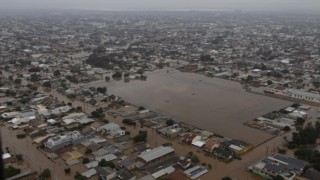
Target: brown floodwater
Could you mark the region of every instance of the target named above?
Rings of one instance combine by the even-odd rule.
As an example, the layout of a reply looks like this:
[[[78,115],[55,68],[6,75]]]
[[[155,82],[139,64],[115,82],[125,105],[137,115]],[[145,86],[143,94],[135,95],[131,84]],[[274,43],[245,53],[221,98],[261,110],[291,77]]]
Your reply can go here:
[[[137,80],[126,83],[122,81],[116,81],[95,83],[91,86],[108,86],[108,94],[114,94],[121,97],[126,101],[138,106],[143,106],[149,109],[174,119],[178,121],[187,123],[206,130],[231,138],[237,138],[256,145],[272,137],[272,135],[262,131],[248,127],[242,124],[247,121],[262,115],[265,113],[285,107],[293,103],[286,101],[246,92],[239,83],[222,79],[214,78],[210,78],[199,74],[191,73],[183,73],[176,70],[170,70],[170,72],[164,70],[152,72],[148,74],[148,79],[144,81]]]

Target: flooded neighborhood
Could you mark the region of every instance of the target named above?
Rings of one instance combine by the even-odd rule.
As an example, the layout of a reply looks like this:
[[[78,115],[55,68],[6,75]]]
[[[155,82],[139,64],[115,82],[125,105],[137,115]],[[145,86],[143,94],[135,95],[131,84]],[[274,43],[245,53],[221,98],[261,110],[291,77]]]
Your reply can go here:
[[[134,11],[52,10],[42,11],[0,12],[0,118],[2,165],[4,174],[0,179],[17,180],[157,180],[262,180],[318,180],[320,173],[320,47],[319,14],[269,13],[236,10],[216,11]]]

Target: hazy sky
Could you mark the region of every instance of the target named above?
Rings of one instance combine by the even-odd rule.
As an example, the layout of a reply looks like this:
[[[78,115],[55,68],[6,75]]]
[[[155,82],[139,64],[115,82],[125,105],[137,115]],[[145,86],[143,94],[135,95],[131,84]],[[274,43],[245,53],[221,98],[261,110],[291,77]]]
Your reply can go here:
[[[225,9],[240,9],[263,10],[268,10],[266,11],[275,10],[283,10],[304,12],[315,11],[320,11],[320,0],[0,0],[0,8],[29,8],[39,8],[43,9],[46,8],[54,9],[58,8],[71,9],[88,9],[111,10],[172,10],[176,9],[185,10],[185,9],[192,10]]]

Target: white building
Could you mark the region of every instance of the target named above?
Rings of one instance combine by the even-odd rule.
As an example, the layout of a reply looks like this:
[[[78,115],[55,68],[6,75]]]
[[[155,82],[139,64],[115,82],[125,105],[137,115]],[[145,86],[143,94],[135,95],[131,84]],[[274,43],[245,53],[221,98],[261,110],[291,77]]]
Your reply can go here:
[[[121,129],[119,125],[114,123],[110,123],[106,124],[97,128],[97,131],[105,131],[106,133],[107,134],[115,137],[119,137],[125,135],[125,131]]]
[[[284,92],[285,95],[291,97],[298,99],[300,99],[308,101],[320,103],[320,94],[317,94],[304,91],[300,90],[292,89],[286,89]]]
[[[73,144],[73,140],[74,141],[83,137],[78,131],[72,131],[74,132],[70,132],[64,135],[58,135],[54,137],[48,139],[46,143],[44,145],[50,149],[57,149],[54,147],[63,147],[70,144]]]

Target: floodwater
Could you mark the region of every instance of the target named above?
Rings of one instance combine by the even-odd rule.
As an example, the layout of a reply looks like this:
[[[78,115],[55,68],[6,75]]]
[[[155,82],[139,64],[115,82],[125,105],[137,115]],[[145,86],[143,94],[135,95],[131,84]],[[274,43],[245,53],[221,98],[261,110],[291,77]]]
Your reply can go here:
[[[262,115],[265,113],[285,107],[293,103],[286,101],[246,92],[239,83],[216,78],[210,78],[199,74],[191,73],[183,73],[176,70],[163,70],[150,73],[146,82],[138,80],[125,83],[122,81],[113,81],[105,83],[98,83],[94,86],[108,86],[108,94],[114,94],[121,97],[126,101],[138,106],[143,106],[149,109],[174,119],[178,121],[187,123],[206,130],[231,138],[237,138],[248,142],[257,145],[273,136],[262,131],[242,125],[243,123]]]

